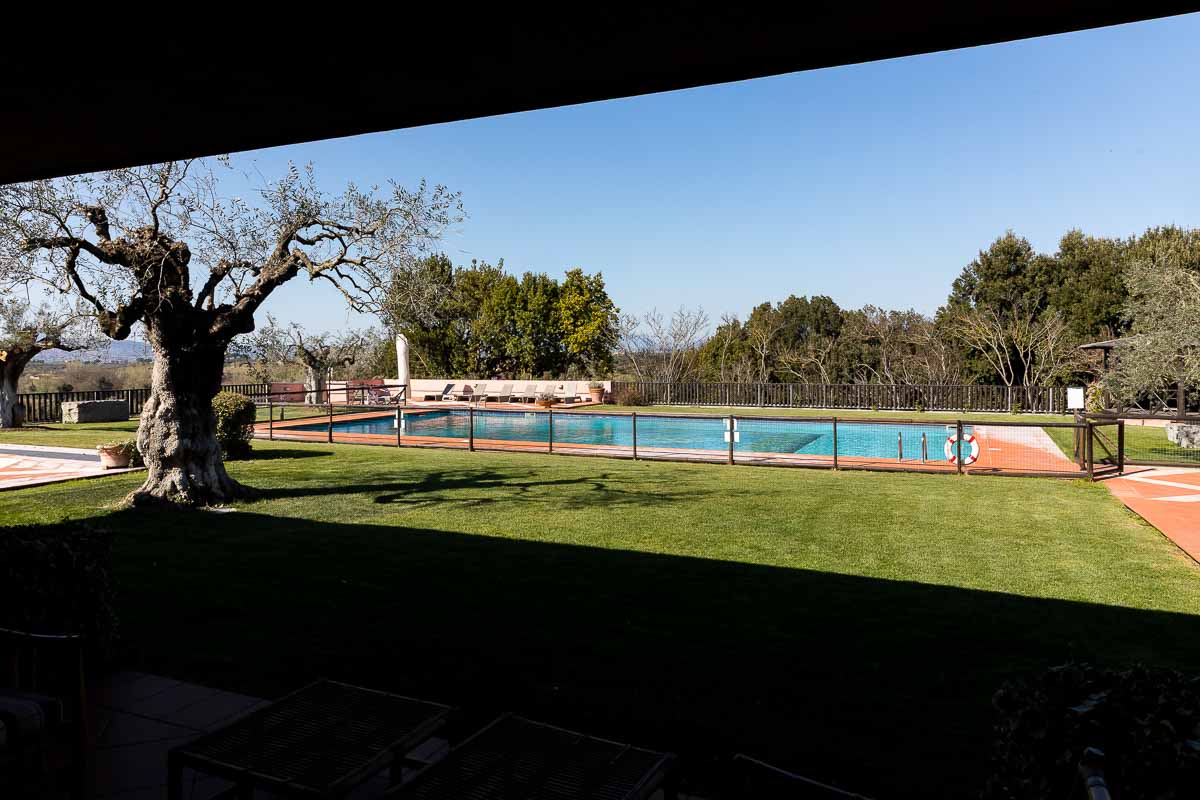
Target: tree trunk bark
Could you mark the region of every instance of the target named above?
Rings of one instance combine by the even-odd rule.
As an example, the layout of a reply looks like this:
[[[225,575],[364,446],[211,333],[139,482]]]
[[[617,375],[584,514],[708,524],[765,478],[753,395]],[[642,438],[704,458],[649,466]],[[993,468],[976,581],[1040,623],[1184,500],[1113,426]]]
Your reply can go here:
[[[5,364],[0,364],[0,429],[16,427],[14,415],[17,398],[17,377],[12,374],[12,370]]]
[[[225,345],[200,346],[192,344],[170,347],[151,331],[150,338],[154,356],[150,395],[143,408],[136,442],[148,469],[146,482],[126,499],[132,505],[167,503],[201,506],[213,505],[254,496],[255,492],[229,477],[223,464],[221,448],[216,436],[216,419],[211,402],[220,389],[225,353]]]
[[[316,405],[327,402],[329,398],[327,397],[325,371],[321,368],[305,365],[305,373],[306,403]]]

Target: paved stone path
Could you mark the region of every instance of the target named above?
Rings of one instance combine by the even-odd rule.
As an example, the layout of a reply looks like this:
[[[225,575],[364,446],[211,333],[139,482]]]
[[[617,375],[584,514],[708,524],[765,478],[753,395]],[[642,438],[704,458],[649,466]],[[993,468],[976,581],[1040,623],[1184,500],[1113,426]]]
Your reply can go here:
[[[1129,466],[1123,476],[1106,479],[1104,483],[1124,504],[1159,530],[1200,564],[1200,469],[1185,468],[1140,467]]]
[[[105,469],[101,466],[99,457],[95,451],[75,448],[48,447],[32,445],[0,444],[0,490],[28,487],[57,482],[128,472],[132,469]]]

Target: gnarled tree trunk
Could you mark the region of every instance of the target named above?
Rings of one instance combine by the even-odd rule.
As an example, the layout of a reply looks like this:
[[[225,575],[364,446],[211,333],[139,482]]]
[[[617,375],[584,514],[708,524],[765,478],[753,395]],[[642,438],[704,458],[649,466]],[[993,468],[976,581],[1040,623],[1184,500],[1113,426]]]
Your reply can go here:
[[[42,348],[18,348],[0,352],[0,429],[16,427],[21,421],[16,416],[18,382],[26,366]]]
[[[226,348],[224,344],[184,344],[152,328],[149,338],[155,356],[149,397],[143,408],[137,438],[138,448],[148,468],[147,481],[127,498],[134,505],[161,502],[195,505],[213,505],[254,496],[255,492],[229,477],[223,464],[221,448],[216,436],[216,420],[211,401],[220,390]]]
[[[329,401],[326,378],[326,367],[305,363],[305,376],[306,404],[321,404]]]
[[[15,409],[17,401],[17,381],[6,364],[0,362],[0,429],[15,427]]]

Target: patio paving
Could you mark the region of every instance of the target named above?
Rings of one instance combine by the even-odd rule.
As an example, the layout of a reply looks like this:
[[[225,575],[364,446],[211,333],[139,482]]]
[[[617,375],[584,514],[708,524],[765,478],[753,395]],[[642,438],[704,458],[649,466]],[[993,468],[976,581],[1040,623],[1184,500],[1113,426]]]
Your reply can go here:
[[[104,469],[95,450],[18,444],[0,444],[0,490],[21,488],[78,479],[125,473],[136,469]]]
[[[1130,509],[1159,530],[1194,560],[1200,564],[1200,469],[1187,468],[1139,467],[1128,466],[1124,475],[1103,480],[1110,491]]]
[[[99,800],[162,800],[167,797],[167,754],[170,749],[223,726],[269,701],[140,672],[126,671],[113,674],[89,688],[96,742],[95,771],[95,797]],[[229,781],[184,769],[183,800],[210,800],[234,787]],[[435,736],[406,755],[412,759],[430,764],[440,759],[448,750],[448,741]],[[348,795],[351,800],[371,800],[382,797],[389,786],[386,770]],[[269,798],[275,796],[257,791],[255,797]],[[663,798],[661,790],[654,795],[655,800]]]

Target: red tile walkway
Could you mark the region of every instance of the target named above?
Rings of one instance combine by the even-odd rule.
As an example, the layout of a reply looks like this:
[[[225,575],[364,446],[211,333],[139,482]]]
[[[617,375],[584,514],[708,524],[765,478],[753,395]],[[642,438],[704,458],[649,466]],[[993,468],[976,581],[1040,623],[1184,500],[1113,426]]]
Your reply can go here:
[[[5,445],[0,445],[0,490],[35,486],[50,483],[115,474],[132,471],[128,469],[103,469],[98,456],[94,450],[37,446],[33,445]]]
[[[1200,470],[1187,468],[1140,467],[1129,466],[1123,476],[1106,479],[1104,483],[1125,505],[1160,531],[1200,564]]]

